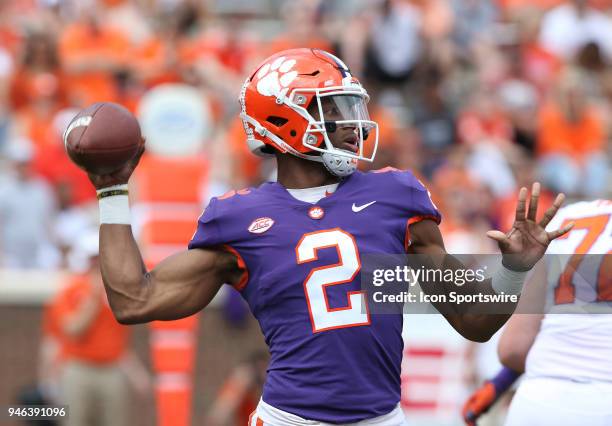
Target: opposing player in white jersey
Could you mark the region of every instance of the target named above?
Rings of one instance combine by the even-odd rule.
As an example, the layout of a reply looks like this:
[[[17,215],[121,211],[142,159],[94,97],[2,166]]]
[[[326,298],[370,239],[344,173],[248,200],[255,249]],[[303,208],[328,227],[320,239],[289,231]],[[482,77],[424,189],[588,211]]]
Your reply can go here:
[[[574,227],[567,235],[552,242],[547,251],[547,273],[530,281],[535,292],[530,297],[538,297],[546,287],[546,314],[513,315],[499,343],[499,357],[506,367],[525,374],[510,407],[505,426],[571,425],[612,426],[612,314],[612,247],[612,200],[598,200],[590,202],[580,202],[564,207],[550,223],[552,229],[574,221]],[[537,285],[536,280],[547,280],[548,286]]]

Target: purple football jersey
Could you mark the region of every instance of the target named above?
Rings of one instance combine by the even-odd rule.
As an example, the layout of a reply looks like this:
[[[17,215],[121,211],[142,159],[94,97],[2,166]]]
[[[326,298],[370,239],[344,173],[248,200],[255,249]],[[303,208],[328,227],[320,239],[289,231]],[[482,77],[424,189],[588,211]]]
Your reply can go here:
[[[213,198],[198,222],[198,229],[189,245],[189,249],[227,245],[240,256],[248,271],[248,278],[239,289],[259,323],[272,355],[262,398],[267,404],[307,419],[333,423],[350,423],[386,414],[393,410],[400,400],[400,374],[403,348],[402,331],[402,315],[370,315],[360,288],[360,254],[404,253],[408,223],[427,217],[439,222],[440,216],[423,185],[410,173],[392,170],[381,172],[355,173],[341,182],[334,193],[313,205],[296,199],[279,183],[268,183],[223,199]]]

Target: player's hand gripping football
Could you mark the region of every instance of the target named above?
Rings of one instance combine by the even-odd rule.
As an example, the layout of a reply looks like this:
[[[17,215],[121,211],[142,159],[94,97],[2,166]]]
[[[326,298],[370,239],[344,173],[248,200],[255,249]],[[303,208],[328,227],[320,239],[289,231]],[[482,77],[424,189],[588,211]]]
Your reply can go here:
[[[527,205],[527,188],[521,188],[519,193],[514,224],[509,232],[505,234],[501,231],[493,230],[487,232],[487,236],[497,241],[499,248],[503,255],[503,264],[509,269],[517,271],[526,271],[532,268],[544,254],[551,241],[569,232],[574,224],[569,224],[560,229],[548,232],[544,229],[553,218],[564,201],[564,194],[558,194],[551,208],[547,209],[540,221],[536,218],[540,192],[540,183],[533,183],[528,209]]]
[[[114,185],[122,184],[126,184],[139,162],[145,150],[145,141],[142,139],[141,147],[135,156],[118,170],[109,174],[101,175],[97,175],[92,173],[88,173],[88,177],[96,189],[100,189]]]

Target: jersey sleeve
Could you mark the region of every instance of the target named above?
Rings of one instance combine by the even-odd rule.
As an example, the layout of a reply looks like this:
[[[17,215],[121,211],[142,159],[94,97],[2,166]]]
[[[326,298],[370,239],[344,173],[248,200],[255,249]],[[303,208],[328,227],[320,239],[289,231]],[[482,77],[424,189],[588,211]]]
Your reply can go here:
[[[206,248],[220,246],[230,243],[221,231],[222,227],[222,223],[224,219],[219,213],[217,198],[212,198],[210,202],[198,220],[196,231],[188,245],[188,249],[201,248]]]
[[[411,243],[409,229],[410,225],[427,219],[432,220],[438,225],[441,221],[441,215],[433,201],[429,192],[422,182],[409,171],[394,171],[389,173],[391,180],[389,187],[392,191],[391,195],[394,201],[399,233],[398,237],[402,239],[404,244],[404,248],[406,251]]]
[[[398,193],[398,201],[403,203],[402,209],[406,220],[411,224],[426,219],[434,220],[438,225],[441,221],[441,216],[436,206],[432,201],[430,193],[420,180],[415,177],[411,172],[406,171],[404,172],[394,172],[393,174],[396,181],[396,186]]]
[[[234,288],[240,291],[245,287],[248,281],[248,268],[245,261],[237,247],[240,243],[241,239],[237,233],[236,215],[229,212],[234,211],[240,211],[235,205],[231,203],[220,206],[224,201],[221,204],[217,198],[213,198],[198,220],[197,229],[188,245],[188,249],[209,248],[216,248],[227,251],[235,255],[238,263],[238,267],[244,271],[242,276],[238,283],[234,285]]]

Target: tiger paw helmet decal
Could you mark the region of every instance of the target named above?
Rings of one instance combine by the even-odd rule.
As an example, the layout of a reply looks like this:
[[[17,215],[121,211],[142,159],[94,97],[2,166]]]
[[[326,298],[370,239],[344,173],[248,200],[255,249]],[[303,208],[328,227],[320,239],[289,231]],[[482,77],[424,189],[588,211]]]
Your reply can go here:
[[[298,74],[297,70],[292,70],[297,61],[294,59],[287,59],[284,57],[280,57],[271,63],[267,63],[256,73],[259,80],[257,83],[257,91],[264,96],[269,96],[282,97],[286,96],[289,89],[289,85],[294,81]]]

